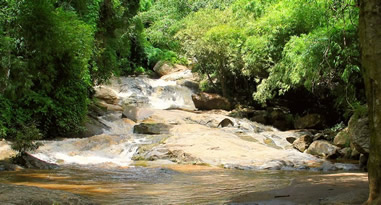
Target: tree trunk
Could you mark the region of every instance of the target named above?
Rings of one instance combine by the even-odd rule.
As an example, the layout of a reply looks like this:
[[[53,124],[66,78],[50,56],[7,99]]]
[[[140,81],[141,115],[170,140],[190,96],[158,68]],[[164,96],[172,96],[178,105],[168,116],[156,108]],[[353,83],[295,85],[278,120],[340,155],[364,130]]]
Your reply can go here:
[[[360,42],[362,53],[362,65],[366,91],[369,113],[369,120],[371,132],[370,137],[370,154],[368,163],[369,179],[369,185],[370,191],[368,201],[364,204],[381,204],[381,120],[381,43],[381,0],[360,0],[360,19],[359,26]]]

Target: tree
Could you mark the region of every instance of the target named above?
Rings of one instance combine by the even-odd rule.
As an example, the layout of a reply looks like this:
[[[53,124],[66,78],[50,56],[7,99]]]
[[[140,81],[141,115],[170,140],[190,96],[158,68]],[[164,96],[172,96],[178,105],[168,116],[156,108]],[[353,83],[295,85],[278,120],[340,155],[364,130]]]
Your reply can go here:
[[[362,52],[362,63],[368,107],[370,128],[370,154],[368,163],[369,179],[369,185],[370,191],[368,200],[365,204],[381,204],[381,125],[381,57],[380,59],[381,51],[381,26],[381,1],[377,0],[360,0],[360,18],[359,25],[360,41]]]

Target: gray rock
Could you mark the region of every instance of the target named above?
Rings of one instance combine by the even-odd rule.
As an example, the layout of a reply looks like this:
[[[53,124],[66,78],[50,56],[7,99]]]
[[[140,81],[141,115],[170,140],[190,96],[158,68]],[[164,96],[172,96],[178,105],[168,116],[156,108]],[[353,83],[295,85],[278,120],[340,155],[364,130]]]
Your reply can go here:
[[[357,151],[353,144],[354,143],[351,143],[351,147],[350,145],[352,151],[351,154],[351,159],[353,159],[357,160],[361,157],[360,156],[361,153]]]
[[[183,79],[185,80],[181,80],[176,83],[182,86],[186,87],[193,91],[193,92],[198,93],[200,92],[199,83],[195,81],[191,80],[189,80]]]
[[[331,144],[330,142],[321,140],[317,140],[319,141],[314,141],[309,147],[306,152],[313,155],[326,158],[336,158],[339,156],[339,152],[340,148],[336,146]]]
[[[163,123],[141,123],[139,124],[134,126],[133,132],[139,134],[168,134],[170,130],[172,127],[172,125],[170,125]]]
[[[94,97],[107,103],[108,104],[117,105],[119,101],[119,100],[118,96],[116,92],[110,88],[106,87],[102,87],[98,86],[100,87],[95,87],[95,92]]]
[[[153,70],[158,74],[161,76],[168,75],[168,74],[176,72],[182,70],[187,69],[186,67],[181,65],[168,63],[168,62],[159,61],[154,67]]]
[[[297,138],[293,137],[287,137],[286,140],[291,144],[293,144]]]
[[[86,137],[90,137],[95,135],[99,135],[101,134],[106,130],[110,129],[110,127],[109,127],[103,123],[101,123],[98,119],[94,118],[91,116],[89,116],[86,121],[84,126],[85,128],[86,129],[82,132],[76,135],[76,137],[80,137],[81,138]]]
[[[160,147],[156,148],[154,148],[154,149],[146,153],[144,157],[147,160],[153,161],[154,160],[164,159],[168,159],[171,153],[170,152],[168,149]]]
[[[197,95],[195,94],[192,95],[192,99],[195,105],[195,107],[199,109],[200,110],[211,110],[216,109],[229,110],[231,109],[231,105],[228,99],[217,94],[213,94],[202,92],[201,93]]]
[[[343,149],[339,150],[339,152],[342,158],[346,159],[350,159],[351,157],[352,151],[350,147],[344,147],[346,148],[341,148]]]
[[[334,139],[333,144],[337,146],[342,148],[347,147],[350,145],[350,140],[348,130],[348,128],[346,128],[344,129],[337,134]]]
[[[24,169],[21,166],[11,163],[11,160],[0,160],[0,171],[14,171]]]
[[[357,151],[358,151],[363,154],[368,154],[369,152],[370,139],[369,134],[370,136],[368,119],[367,117],[363,118],[358,118],[353,116],[349,121],[348,126],[348,134],[349,132],[350,139]]]
[[[191,155],[187,153],[182,150],[174,150],[169,153],[170,157],[171,155],[171,160],[176,162],[179,163],[184,163],[201,164],[204,162],[201,159],[194,157]]]
[[[310,146],[313,141],[313,138],[309,135],[304,135],[294,141],[292,144],[293,144],[293,147],[301,152],[303,152]]]
[[[27,153],[25,153],[20,155],[19,155],[12,159],[12,162],[23,167],[33,169],[54,169],[59,168],[59,166],[55,164],[49,163],[39,159]]]
[[[367,170],[368,158],[369,158],[368,154],[360,154],[359,161],[360,168],[365,170],[366,172]]]
[[[123,116],[124,116],[136,122],[141,121],[150,117],[153,113],[153,112],[151,109],[147,108],[141,108],[133,106],[126,106],[123,111]]]
[[[323,133],[316,133],[314,136],[313,141],[322,140],[327,140],[327,136]]]

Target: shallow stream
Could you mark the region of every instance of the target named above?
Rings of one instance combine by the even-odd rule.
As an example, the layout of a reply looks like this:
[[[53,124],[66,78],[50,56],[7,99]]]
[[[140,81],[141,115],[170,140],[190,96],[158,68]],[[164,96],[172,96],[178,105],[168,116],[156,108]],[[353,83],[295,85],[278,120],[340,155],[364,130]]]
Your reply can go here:
[[[60,139],[53,141],[44,141],[42,146],[35,152],[34,156],[46,161],[59,164],[60,168],[56,170],[25,170],[0,172],[0,183],[33,186],[51,189],[63,190],[83,195],[100,204],[223,204],[233,202],[258,202],[262,197],[246,198],[254,193],[258,193],[285,188],[296,182],[304,182],[307,177],[313,182],[321,180],[330,174],[316,171],[296,171],[297,166],[292,166],[293,170],[285,171],[225,169],[217,167],[193,165],[180,165],[168,163],[158,164],[148,164],[148,166],[134,166],[133,156],[140,145],[159,143],[167,135],[159,135],[154,138],[143,135],[137,135],[132,133],[133,126],[122,119],[122,111],[109,113],[98,117],[100,122],[111,129],[104,130],[104,135],[93,136],[88,138]],[[270,152],[281,151],[288,154],[285,160],[316,163],[321,163],[321,160],[311,155],[303,154],[290,148],[290,144],[285,139],[293,132],[279,132],[274,128],[257,124],[243,119],[235,119],[239,127],[219,129],[204,125],[204,132],[191,130],[188,137],[194,140],[188,147],[192,147],[194,143],[199,142],[201,138],[193,139],[195,135],[205,134],[204,139],[211,140],[214,135],[224,134],[219,141],[223,139],[238,150],[250,150],[249,154],[244,151],[238,156],[244,159],[249,158],[245,155],[263,152],[264,157],[268,156],[267,147],[272,147]],[[158,109],[179,108],[194,110],[194,105],[191,98],[192,91],[185,87],[176,85],[176,81],[167,81],[142,78],[120,78],[109,87],[118,94],[120,106],[132,104],[137,107],[146,107]],[[205,115],[183,116],[180,121],[174,116],[172,120],[178,122],[188,120],[187,123],[206,124],[213,121],[206,117],[215,118],[211,113]],[[350,190],[357,186],[354,182],[359,181],[366,186],[366,176],[362,174],[354,177],[343,175],[341,186],[346,179],[352,180],[345,185]],[[207,153],[216,153],[225,146],[216,141],[211,148],[205,147]],[[333,176],[327,180],[332,186],[336,186],[337,177]],[[230,146],[226,151],[222,149],[221,153],[234,154]],[[267,199],[277,197],[271,193],[266,195]],[[251,150],[250,143],[259,144]],[[352,167],[344,164],[344,170]],[[243,140],[241,144],[237,145],[239,140]],[[183,143],[190,143],[183,140],[179,146]],[[189,75],[186,71],[182,76]],[[189,149],[195,153],[198,151]],[[226,117],[222,115],[217,118]],[[197,144],[197,148],[202,146]]]
[[[290,185],[293,180],[309,176],[317,175],[322,173],[307,171],[251,171],[213,168],[205,166],[181,165],[175,165],[164,167],[148,167],[115,168],[89,167],[84,168],[74,167],[66,167],[56,170],[26,170],[14,172],[0,172],[0,183],[8,183],[20,185],[35,186],[51,189],[56,189],[63,190],[87,196],[92,200],[100,204],[201,204],[205,203],[212,204],[219,204],[228,203],[235,199],[253,192],[260,192],[283,188]]]

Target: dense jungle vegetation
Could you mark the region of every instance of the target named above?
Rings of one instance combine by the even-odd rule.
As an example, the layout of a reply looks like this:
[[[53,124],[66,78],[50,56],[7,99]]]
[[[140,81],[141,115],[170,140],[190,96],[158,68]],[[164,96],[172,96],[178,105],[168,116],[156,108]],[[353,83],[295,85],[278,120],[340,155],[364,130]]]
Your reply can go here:
[[[136,18],[140,19],[145,28],[143,34],[152,47],[145,47],[149,62],[159,59],[181,63],[185,59],[192,64],[194,71],[198,72],[203,75],[205,80],[201,82],[202,89],[223,94],[224,96],[246,104],[276,104],[281,100],[298,104],[288,105],[295,113],[313,109],[333,112],[345,119],[356,110],[361,110],[361,106],[364,102],[363,84],[360,69],[360,55],[358,39],[358,8],[355,1],[349,0],[344,1],[296,0],[218,0],[206,1],[201,0],[193,1],[162,0],[152,1],[146,0],[141,2],[141,11]]]
[[[189,65],[202,76],[201,89],[219,93],[238,103],[256,105],[273,104],[278,101],[302,98],[302,104],[319,109],[333,108],[341,119],[346,119],[365,102],[361,72],[358,32],[358,8],[355,0],[181,0],[35,0],[0,0],[0,137],[23,140],[57,136],[69,136],[82,130],[82,125],[85,120],[92,93],[92,86],[106,81],[113,75],[123,75],[149,73],[157,62],[164,61]],[[307,107],[293,106],[301,113]]]

